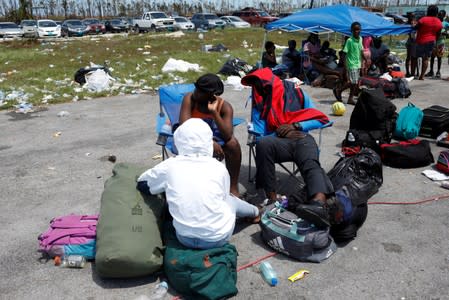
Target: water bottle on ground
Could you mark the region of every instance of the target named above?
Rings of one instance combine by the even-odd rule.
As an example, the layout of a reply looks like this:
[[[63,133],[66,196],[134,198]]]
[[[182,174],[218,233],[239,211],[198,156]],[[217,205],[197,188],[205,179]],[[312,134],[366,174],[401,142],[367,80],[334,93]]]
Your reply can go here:
[[[164,299],[167,294],[168,290],[168,285],[166,281],[162,281],[158,284],[157,284],[149,298],[151,300],[153,300]]]
[[[351,147],[355,146],[355,137],[353,133],[352,132],[348,132],[347,139],[347,146],[349,147]]]
[[[86,264],[86,259],[84,256],[80,255],[69,255],[67,256],[63,256],[60,263],[60,266],[66,268],[84,268],[84,267]]]
[[[262,262],[259,268],[263,277],[266,282],[272,286],[276,286],[278,282],[277,275],[276,273],[269,262]]]

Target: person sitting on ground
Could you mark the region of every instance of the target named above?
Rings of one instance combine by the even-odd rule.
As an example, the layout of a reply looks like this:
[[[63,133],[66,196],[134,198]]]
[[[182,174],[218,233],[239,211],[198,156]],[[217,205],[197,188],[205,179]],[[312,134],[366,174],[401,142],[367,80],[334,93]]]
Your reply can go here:
[[[297,44],[295,40],[289,40],[288,43],[288,48],[285,49],[282,55],[282,64],[286,66],[288,69],[288,71],[292,77],[297,77],[301,74],[301,70],[302,70],[300,53],[296,48]]]
[[[322,48],[317,34],[310,34],[307,41],[304,45],[304,52],[309,58],[312,65],[312,69],[323,75],[334,75],[340,77],[343,75],[337,70],[337,65],[332,58],[329,61],[329,56],[323,56],[322,53],[327,51],[331,52],[333,49],[329,48],[330,44],[327,40],[323,44]],[[306,60],[304,67],[308,68],[307,62]]]
[[[419,20],[414,28],[417,29],[416,48],[416,58],[414,58],[414,63],[416,67],[417,63],[417,58],[420,57],[422,58],[422,65],[420,74],[418,79],[423,80],[427,70],[429,59],[431,55],[436,42],[439,38],[440,32],[441,34],[442,25],[441,21],[437,18],[438,12],[438,7],[435,5],[430,5],[427,10],[427,15]]]
[[[239,142],[233,134],[233,109],[230,103],[218,96],[224,92],[224,87],[220,78],[214,74],[204,74],[196,80],[194,93],[189,93],[184,96],[181,106],[179,120],[180,124],[191,118],[200,118],[206,121],[213,131],[214,135],[214,157],[221,161],[225,159],[226,166],[231,178],[230,192],[239,198],[238,182],[241,163],[241,148]]]
[[[220,247],[228,242],[233,233],[236,217],[248,217],[254,222],[259,221],[259,209],[229,193],[230,185],[230,177],[224,165],[212,157],[213,151],[212,130],[203,120],[196,118],[190,118],[177,128],[174,134],[174,141],[179,154],[164,161],[143,173],[138,179],[137,188],[144,193],[155,195],[164,192],[167,201],[170,214],[173,218],[173,225],[176,231],[176,235],[180,243],[187,247],[204,249]]]
[[[377,37],[373,39],[373,41],[371,46],[370,48],[372,65],[373,63],[378,69],[381,75],[388,71],[387,66],[388,68],[388,57],[390,53],[390,51],[388,47],[383,43],[381,37]]]
[[[263,52],[262,59],[262,67],[267,67],[272,68],[276,67],[277,63],[276,61],[275,48],[276,50],[274,43],[271,41],[267,41],[265,44],[265,52]]]
[[[359,22],[353,22],[351,25],[352,36],[346,40],[343,50],[345,58],[344,61],[345,69],[345,73],[348,78],[345,78],[345,83],[341,87],[332,89],[336,98],[336,100],[342,102],[342,93],[345,89],[350,88],[350,92],[349,97],[347,103],[353,105],[357,104],[356,103],[353,98],[357,92],[358,88],[358,83],[360,76],[360,72],[362,64],[362,60],[364,60],[363,54],[363,50],[362,39],[360,36],[361,26]]]
[[[444,20],[446,16],[446,11],[441,9],[438,13],[438,18],[442,23],[443,27],[436,42],[436,45],[433,50],[431,55],[430,62],[430,71],[424,76],[429,77],[433,77],[434,75],[434,66],[435,56],[437,59],[437,71],[434,77],[440,79],[441,77],[441,72],[442,59],[444,55],[445,49],[445,36],[443,36],[442,31],[447,27],[448,23]]]

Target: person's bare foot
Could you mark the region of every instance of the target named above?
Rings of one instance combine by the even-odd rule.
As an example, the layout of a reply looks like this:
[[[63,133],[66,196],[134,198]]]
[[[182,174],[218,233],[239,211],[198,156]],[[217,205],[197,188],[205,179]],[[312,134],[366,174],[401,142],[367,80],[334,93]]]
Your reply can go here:
[[[418,80],[424,80],[423,76],[419,76]]]

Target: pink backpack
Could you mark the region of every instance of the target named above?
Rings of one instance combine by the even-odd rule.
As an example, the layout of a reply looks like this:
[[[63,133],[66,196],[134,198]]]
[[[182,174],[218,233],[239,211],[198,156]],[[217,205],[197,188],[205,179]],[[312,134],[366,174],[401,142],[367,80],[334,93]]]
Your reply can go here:
[[[86,257],[86,259],[95,259],[96,226],[98,221],[98,215],[69,215],[55,218],[50,221],[50,228],[38,237],[39,243],[39,249],[38,251],[51,257],[67,255],[82,255]]]

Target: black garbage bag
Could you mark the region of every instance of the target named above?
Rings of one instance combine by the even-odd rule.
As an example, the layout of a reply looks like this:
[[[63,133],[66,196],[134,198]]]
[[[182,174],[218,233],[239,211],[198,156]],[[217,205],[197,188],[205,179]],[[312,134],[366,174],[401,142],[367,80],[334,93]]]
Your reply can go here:
[[[254,67],[250,65],[246,62],[238,58],[232,58],[227,60],[226,62],[219,71],[218,73],[221,74],[229,76],[233,75],[238,76],[245,75],[250,72],[253,68]]]
[[[369,148],[363,148],[360,152],[353,156],[341,158],[328,173],[329,178],[333,185],[335,191],[339,190],[345,187],[352,202],[353,206],[357,206],[367,203],[370,197],[377,193],[383,182],[382,163],[380,156],[373,150]]]

